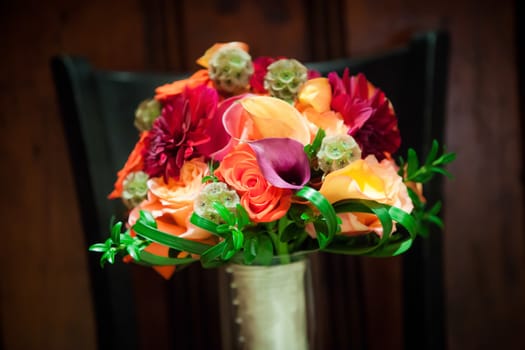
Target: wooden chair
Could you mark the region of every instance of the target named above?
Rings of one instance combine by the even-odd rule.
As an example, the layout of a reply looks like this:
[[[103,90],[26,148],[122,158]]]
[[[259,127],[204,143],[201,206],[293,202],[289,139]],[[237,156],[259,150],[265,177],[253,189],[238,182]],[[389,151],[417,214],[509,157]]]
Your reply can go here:
[[[182,77],[176,75],[104,71],[93,68],[86,59],[68,56],[57,56],[52,59],[51,65],[70,154],[80,207],[86,248],[93,243],[105,240],[109,231],[110,217],[124,213],[120,202],[107,200],[107,195],[111,191],[117,170],[123,165],[138,136],[132,122],[135,108],[140,101],[151,96],[156,86]],[[181,271],[170,281],[163,281],[147,269],[124,264],[117,264],[100,269],[97,254],[89,254],[89,274],[91,282],[99,349],[130,349],[147,348],[166,349],[174,347],[199,349],[220,348],[220,339],[229,337],[221,329],[217,270],[204,270],[197,266]],[[397,113],[403,141],[402,154],[406,154],[406,145],[413,146],[420,155],[429,150],[432,138],[442,142],[444,126],[443,116],[447,65],[448,36],[440,32],[431,32],[417,36],[406,46],[377,56],[360,59],[345,59],[309,64],[322,73],[350,68],[351,73],[364,72],[369,80],[382,89],[392,101]],[[435,234],[426,240],[418,240],[413,248],[403,259],[405,349],[440,349],[444,347],[444,321],[441,234]],[[330,305],[330,300],[340,300],[347,292],[363,297],[361,286],[360,259],[349,257],[323,255],[317,265],[317,269],[322,269],[323,281],[332,286],[330,294],[322,296],[329,299],[317,303],[321,308],[316,334],[315,348],[366,348],[366,337],[362,328],[354,328],[350,333],[357,341],[349,342],[344,316],[336,312],[341,305]],[[425,195],[431,201],[441,196],[440,181],[425,189]],[[347,278],[353,269],[355,285],[340,282],[343,276]],[[360,318],[366,317],[364,309],[354,302],[359,307],[354,313]],[[334,267],[345,259],[350,261],[351,268],[346,268],[344,264]],[[313,279],[319,281],[320,270]],[[323,338],[331,334],[332,338],[328,341]]]

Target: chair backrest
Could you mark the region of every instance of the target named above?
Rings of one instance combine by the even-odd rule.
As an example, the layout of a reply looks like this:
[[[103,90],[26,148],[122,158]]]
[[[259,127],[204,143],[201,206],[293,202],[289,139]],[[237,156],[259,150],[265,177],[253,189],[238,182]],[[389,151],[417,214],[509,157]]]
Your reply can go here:
[[[117,170],[123,165],[138,136],[132,122],[134,109],[140,101],[151,96],[155,87],[181,77],[173,75],[103,71],[95,69],[84,59],[70,56],[53,57],[51,64],[73,168],[81,212],[82,228],[85,235],[86,246],[106,239],[111,217],[125,212],[119,202],[107,200],[107,195],[111,191]],[[381,55],[363,59],[346,59],[308,64],[322,73],[340,71],[349,66],[351,73],[364,72],[369,80],[381,88],[392,101],[397,113],[404,145],[411,145],[421,154],[429,150],[432,139],[442,140],[444,119],[443,115],[448,41],[446,33],[432,32],[415,37],[409,45]],[[433,235],[429,240],[416,242],[416,246],[404,259],[404,305],[405,329],[410,331],[410,336],[405,338],[406,349],[437,349],[443,347],[443,287],[441,265],[441,241],[438,235]],[[132,287],[132,274],[128,265],[119,264],[101,269],[96,254],[89,254],[89,269],[93,294],[99,349],[136,349],[138,344]],[[435,183],[424,193],[430,201],[439,197],[441,184]],[[191,310],[191,295],[184,295],[185,299],[178,302],[186,305],[186,311]],[[198,321],[194,321],[195,327],[203,328]],[[192,316],[185,314],[184,323]],[[203,348],[210,347],[209,343],[202,343]]]

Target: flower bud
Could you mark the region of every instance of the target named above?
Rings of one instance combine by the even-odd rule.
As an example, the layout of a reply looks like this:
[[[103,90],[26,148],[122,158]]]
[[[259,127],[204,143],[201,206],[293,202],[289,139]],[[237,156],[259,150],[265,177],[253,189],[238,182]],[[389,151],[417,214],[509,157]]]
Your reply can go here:
[[[342,135],[338,135],[326,136],[323,140],[320,149],[317,154],[319,168],[326,173],[340,169],[345,167],[352,162],[361,158],[361,151],[358,145],[352,136],[344,134]]]
[[[146,198],[148,190],[147,183],[149,177],[145,172],[141,171],[132,172],[126,176],[123,182],[123,187],[122,198],[124,203],[128,208],[132,208],[138,205]]]
[[[245,51],[238,47],[226,46],[221,48],[210,58],[208,71],[210,79],[213,81],[217,89],[223,92],[234,94],[238,94],[247,90],[249,86],[249,80],[254,71],[251,56]]]
[[[271,96],[279,98],[288,102],[292,102],[294,101],[301,86],[307,81],[308,75],[307,68],[298,61],[294,59],[281,59],[267,66],[267,73],[265,77],[264,84],[265,89],[269,92]]]
[[[232,212],[236,212],[236,207],[240,202],[238,194],[233,190],[229,188],[226,183],[220,182],[214,182],[206,185],[197,197],[194,206],[195,213],[204,218],[219,224],[224,222],[222,218],[213,206],[215,202],[219,203]]]
[[[150,130],[154,121],[160,116],[161,112],[161,104],[157,100],[153,99],[146,99],[140,103],[135,112],[135,119],[134,124],[136,128],[140,131],[145,131]]]

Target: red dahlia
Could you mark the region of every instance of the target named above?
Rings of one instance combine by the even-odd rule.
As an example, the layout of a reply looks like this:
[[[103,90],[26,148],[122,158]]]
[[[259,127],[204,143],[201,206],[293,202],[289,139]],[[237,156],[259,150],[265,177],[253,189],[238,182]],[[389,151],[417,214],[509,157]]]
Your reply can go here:
[[[215,89],[202,85],[192,89],[186,88],[184,92],[174,96],[164,101],[161,116],[156,119],[145,141],[145,147],[143,151],[144,161],[144,171],[151,177],[163,176],[165,181],[170,177],[177,178],[183,164],[186,159],[208,154],[201,152],[200,147],[208,146],[218,124],[223,126],[214,119],[220,118],[216,112],[218,99],[218,95]],[[217,149],[224,145],[217,145]]]
[[[363,159],[370,154],[374,154],[379,161],[385,158],[387,154],[391,154],[397,151],[401,142],[400,134],[394,110],[383,92],[369,83],[363,74],[350,77],[346,68],[341,79],[335,72],[330,73],[328,77],[333,93],[331,108],[337,112],[341,113],[345,123],[349,128],[348,134],[354,137],[361,148]]]

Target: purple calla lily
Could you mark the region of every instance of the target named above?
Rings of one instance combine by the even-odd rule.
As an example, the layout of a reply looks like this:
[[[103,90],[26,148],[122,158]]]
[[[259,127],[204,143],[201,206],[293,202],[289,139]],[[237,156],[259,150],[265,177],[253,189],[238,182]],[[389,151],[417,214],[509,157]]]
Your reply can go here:
[[[256,155],[258,163],[262,173],[268,182],[277,188],[300,189],[310,180],[310,166],[308,158],[301,143],[295,140],[287,138],[266,138],[261,140],[253,141],[248,143]]]

